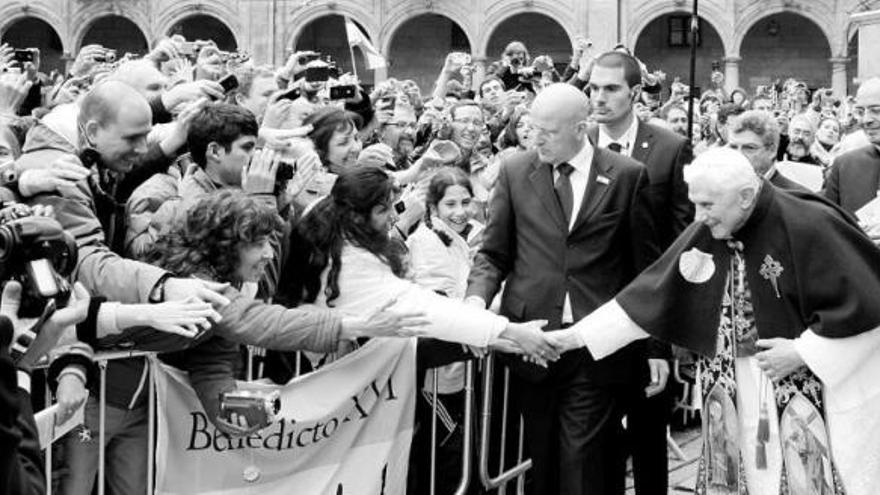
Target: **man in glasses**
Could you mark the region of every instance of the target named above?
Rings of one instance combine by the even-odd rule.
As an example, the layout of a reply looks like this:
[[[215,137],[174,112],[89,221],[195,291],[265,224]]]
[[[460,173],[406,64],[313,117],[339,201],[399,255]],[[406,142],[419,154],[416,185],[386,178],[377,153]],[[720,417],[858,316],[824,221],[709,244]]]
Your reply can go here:
[[[858,214],[857,212],[877,197],[880,190],[880,78],[871,78],[862,83],[856,95],[856,113],[859,117],[859,123],[870,144],[843,154],[836,159],[824,184],[823,192],[827,198],[847,211],[858,216],[864,229],[876,243],[880,243],[880,215]]]

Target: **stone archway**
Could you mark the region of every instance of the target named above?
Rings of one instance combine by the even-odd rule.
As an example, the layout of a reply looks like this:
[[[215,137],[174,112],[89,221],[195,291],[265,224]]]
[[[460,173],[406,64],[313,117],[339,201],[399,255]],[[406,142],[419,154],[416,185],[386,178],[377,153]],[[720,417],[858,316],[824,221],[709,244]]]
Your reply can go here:
[[[517,40],[524,43],[532,57],[540,55],[550,55],[560,73],[569,62],[572,50],[572,41],[565,28],[552,18],[544,14],[531,12],[526,12],[512,15],[499,23],[493,30],[489,36],[486,48],[487,63],[500,59],[505,46],[511,41]]]
[[[148,42],[144,34],[135,22],[125,17],[116,15],[107,15],[95,19],[85,31],[79,44],[79,48],[93,44],[98,44],[117,51],[118,57],[122,57],[127,52],[144,55],[148,52]]]
[[[337,65],[342,73],[352,72],[352,60],[345,29],[345,17],[337,14],[330,14],[314,19],[302,27],[293,45],[294,51],[307,50],[312,50],[320,53],[324,56],[329,56]],[[354,55],[357,73],[361,82],[368,85],[372,85],[374,81],[373,71],[367,68],[364,57],[359,48],[354,48]],[[367,37],[367,31],[358,21],[353,21]]]
[[[402,23],[391,35],[388,52],[390,64],[388,75],[400,79],[412,79],[418,84],[424,94],[429,94],[442,67],[447,53],[454,51],[470,52],[472,45],[465,32],[455,21],[441,14],[428,13],[415,16]]]
[[[685,84],[689,84],[690,70],[690,15],[684,12],[664,14],[651,21],[638,35],[633,53],[647,66],[650,71],[661,70],[667,74],[667,80],[664,85],[667,89],[677,76]],[[696,62],[695,85],[700,93],[709,88],[713,62],[719,63],[723,71],[724,48],[721,37],[713,25],[701,16],[700,21]],[[687,31],[682,35],[681,28]]]
[[[194,14],[185,17],[174,23],[168,31],[167,35],[173,35],[178,34],[183,36],[188,40],[213,40],[217,45],[220,50],[232,52],[238,50],[238,43],[232,30],[222,21],[213,16],[205,14]]]
[[[23,17],[10,24],[3,32],[0,42],[6,43],[15,48],[38,48],[40,52],[41,71],[47,73],[54,69],[64,74],[66,65],[63,59],[63,45],[60,37],[50,24],[43,20],[35,17]]]
[[[741,85],[752,92],[759,85],[766,85],[778,79],[794,78],[805,81],[810,88],[831,87],[830,43],[822,29],[814,22],[808,18],[799,14],[788,12],[781,12],[761,18],[748,29],[741,43],[740,54],[742,59],[740,67]]]

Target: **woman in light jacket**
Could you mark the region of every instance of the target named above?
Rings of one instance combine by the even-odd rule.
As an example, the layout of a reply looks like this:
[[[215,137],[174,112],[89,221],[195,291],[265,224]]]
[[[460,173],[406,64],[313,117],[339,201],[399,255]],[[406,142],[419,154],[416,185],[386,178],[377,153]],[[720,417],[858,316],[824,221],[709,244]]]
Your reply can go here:
[[[546,322],[511,323],[505,318],[423,288],[406,279],[405,247],[390,237],[389,232],[396,219],[394,204],[397,194],[392,178],[385,172],[376,168],[361,168],[340,174],[329,196],[321,200],[302,220],[292,243],[301,245],[292,255],[287,274],[289,297],[355,314],[368,314],[394,301],[393,308],[400,311],[424,313],[427,324],[419,329],[419,335],[479,347],[498,344],[517,348],[529,357],[541,361],[558,358],[558,352],[545,342],[541,329]]]

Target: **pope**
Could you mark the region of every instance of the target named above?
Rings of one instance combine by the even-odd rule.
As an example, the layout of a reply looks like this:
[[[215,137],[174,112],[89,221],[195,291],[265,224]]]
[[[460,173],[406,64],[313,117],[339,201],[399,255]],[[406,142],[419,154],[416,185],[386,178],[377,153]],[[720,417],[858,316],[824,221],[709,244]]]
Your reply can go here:
[[[695,220],[660,258],[613,299],[571,327],[547,334],[561,352],[586,346],[590,359],[601,359],[632,341],[652,336],[699,353],[698,375],[703,397],[703,449],[697,477],[697,493],[778,494],[880,494],[880,356],[880,252],[847,213],[814,193],[779,190],[757,175],[743,154],[723,147],[702,154],[683,171],[696,212]]]

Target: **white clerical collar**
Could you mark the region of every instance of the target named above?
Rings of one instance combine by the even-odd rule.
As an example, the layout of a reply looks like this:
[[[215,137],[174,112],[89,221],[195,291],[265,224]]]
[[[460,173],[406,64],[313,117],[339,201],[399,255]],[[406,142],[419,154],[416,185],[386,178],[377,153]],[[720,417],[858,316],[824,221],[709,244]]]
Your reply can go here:
[[[607,148],[610,143],[619,143],[621,147],[621,153],[627,156],[630,156],[635,142],[638,130],[639,120],[635,114],[632,114],[632,122],[625,132],[619,139],[615,140],[610,137],[606,130],[606,126],[600,124],[599,129],[599,133],[598,146],[602,148]]]
[[[775,176],[777,172],[776,168],[775,163],[764,173],[764,178],[768,180],[770,180]]]

